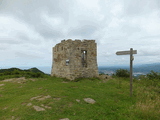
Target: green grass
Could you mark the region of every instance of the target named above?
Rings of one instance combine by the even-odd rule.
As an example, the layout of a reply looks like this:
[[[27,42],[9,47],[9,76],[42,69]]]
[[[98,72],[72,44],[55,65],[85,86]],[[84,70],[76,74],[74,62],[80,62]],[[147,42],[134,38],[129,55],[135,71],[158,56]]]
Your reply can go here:
[[[133,97],[130,97],[129,88],[129,79],[121,78],[115,78],[111,79],[106,82],[96,79],[82,79],[77,82],[66,82],[66,80],[60,78],[50,77],[46,78],[35,78],[34,77],[35,81],[29,80],[25,83],[21,84],[20,83],[6,82],[1,81],[0,84],[5,84],[2,86],[0,86],[0,120],[8,120],[12,119],[27,120],[58,120],[61,118],[68,118],[71,120],[160,120],[160,91],[159,87],[155,87],[144,84],[142,81],[135,80],[133,84]],[[33,109],[33,105],[39,106],[43,105],[51,107],[51,109],[44,108],[47,110],[45,111],[36,111]],[[37,96],[46,96],[49,95],[52,97],[41,101],[35,99],[31,101],[30,99]],[[85,98],[93,98],[96,102],[95,104],[91,104],[87,103],[83,100]],[[32,103],[32,106],[27,106],[28,103]],[[81,100],[77,103],[76,99]]]

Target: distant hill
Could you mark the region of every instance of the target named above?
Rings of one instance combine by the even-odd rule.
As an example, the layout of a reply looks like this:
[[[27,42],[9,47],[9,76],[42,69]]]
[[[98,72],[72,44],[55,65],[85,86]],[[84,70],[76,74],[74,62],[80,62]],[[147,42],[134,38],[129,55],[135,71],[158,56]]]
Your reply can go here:
[[[143,65],[135,66],[134,70],[137,71],[147,73],[151,71],[160,72],[160,63],[156,63],[152,64],[147,64]]]
[[[36,68],[32,68],[24,70],[17,68],[11,68],[7,69],[0,69],[0,80],[2,80],[12,78],[18,78],[22,77],[29,78],[42,78],[46,76],[48,76],[48,75]]]
[[[7,69],[0,69],[0,73],[7,72],[12,72],[16,70],[20,71],[24,71],[18,68],[9,68]]]
[[[43,72],[37,68],[35,67],[33,68],[31,68],[26,71],[28,71],[36,73],[43,73],[44,75],[44,72]]]
[[[12,68],[4,69],[0,69],[0,73],[7,72],[12,72],[16,70],[17,71],[27,71],[25,72],[29,71],[27,72],[39,73],[43,73],[43,74],[45,73],[41,71],[35,67],[33,68],[32,68],[24,70],[17,68]]]

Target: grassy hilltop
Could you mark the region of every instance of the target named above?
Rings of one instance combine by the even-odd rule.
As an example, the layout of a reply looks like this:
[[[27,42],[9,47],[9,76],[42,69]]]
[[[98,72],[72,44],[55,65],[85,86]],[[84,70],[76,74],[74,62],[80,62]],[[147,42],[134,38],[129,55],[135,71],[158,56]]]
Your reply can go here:
[[[9,78],[5,80],[0,80],[0,120],[58,120],[63,118],[67,118],[70,120],[147,120],[160,120],[160,86],[160,82],[152,81],[149,82],[147,78],[144,77],[139,80],[134,79],[133,86],[133,97],[129,96],[129,78],[114,77],[110,79],[100,80],[95,78],[89,79],[79,79],[76,81],[69,81],[59,78],[47,76],[37,78],[29,77]],[[88,103],[84,101],[85,98],[89,98],[93,99],[96,103]]]

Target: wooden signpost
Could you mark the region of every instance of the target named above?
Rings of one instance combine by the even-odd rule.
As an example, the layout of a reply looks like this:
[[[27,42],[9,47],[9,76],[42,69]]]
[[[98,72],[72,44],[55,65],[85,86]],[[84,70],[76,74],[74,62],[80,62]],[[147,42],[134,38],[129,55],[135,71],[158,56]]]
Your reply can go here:
[[[132,82],[133,80],[132,81],[133,77],[132,79],[133,73],[133,61],[134,59],[133,54],[137,54],[137,50],[133,50],[133,48],[130,48],[130,51],[120,51],[116,52],[116,55],[126,55],[130,54],[130,96],[132,96]]]

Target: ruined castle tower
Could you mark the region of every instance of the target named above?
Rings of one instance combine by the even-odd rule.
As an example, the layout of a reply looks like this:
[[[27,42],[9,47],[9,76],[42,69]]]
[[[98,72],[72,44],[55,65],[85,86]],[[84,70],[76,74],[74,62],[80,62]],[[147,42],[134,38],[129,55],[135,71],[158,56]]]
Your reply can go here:
[[[98,77],[97,58],[97,46],[95,42],[95,40],[82,40],[84,41],[78,40],[74,40],[68,39],[70,40],[62,40],[61,43],[57,44],[54,48],[53,46],[53,60],[52,67],[51,76],[54,76],[66,78],[72,80],[83,77]]]

